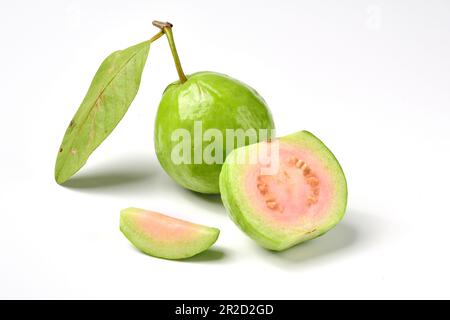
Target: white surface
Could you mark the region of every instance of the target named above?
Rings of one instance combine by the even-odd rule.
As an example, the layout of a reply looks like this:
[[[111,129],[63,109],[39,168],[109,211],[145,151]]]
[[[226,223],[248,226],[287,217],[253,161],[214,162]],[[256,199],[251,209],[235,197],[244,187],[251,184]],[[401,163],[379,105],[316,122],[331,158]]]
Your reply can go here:
[[[0,5],[1,72],[0,147],[0,298],[449,298],[449,242],[450,213],[448,201],[450,174],[450,3],[446,1],[225,1],[218,2],[204,1],[47,1],[2,1]],[[213,70],[229,74],[255,87],[270,104],[280,136],[306,128],[324,140],[340,160],[349,181],[349,207],[344,221],[326,236],[280,254],[271,253],[261,249],[234,226],[217,198],[198,196],[175,185],[161,169],[154,155],[152,138],[155,113],[164,87],[177,78],[166,41],[160,40],[152,46],[140,92],[124,120],[67,187],[58,186],[53,179],[54,161],[64,130],[82,99],[100,62],[110,52],[139,42],[157,33],[151,25],[152,19],[169,20],[175,24],[174,32],[185,71]],[[133,249],[118,230],[119,211],[129,205],[158,210],[197,222],[219,227],[222,233],[212,253],[189,262],[170,262],[145,256]]]

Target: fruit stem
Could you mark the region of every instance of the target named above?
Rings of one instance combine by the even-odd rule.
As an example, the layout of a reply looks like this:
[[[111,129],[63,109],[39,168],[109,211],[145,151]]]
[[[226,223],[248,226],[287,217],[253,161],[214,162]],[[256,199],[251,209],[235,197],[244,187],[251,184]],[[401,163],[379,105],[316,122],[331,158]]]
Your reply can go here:
[[[187,79],[183,71],[179,57],[176,48],[173,35],[172,29],[173,25],[171,23],[167,22],[153,21],[153,25],[161,29],[161,32],[165,34],[168,40],[169,44],[175,64],[179,78],[181,83],[186,83]]]

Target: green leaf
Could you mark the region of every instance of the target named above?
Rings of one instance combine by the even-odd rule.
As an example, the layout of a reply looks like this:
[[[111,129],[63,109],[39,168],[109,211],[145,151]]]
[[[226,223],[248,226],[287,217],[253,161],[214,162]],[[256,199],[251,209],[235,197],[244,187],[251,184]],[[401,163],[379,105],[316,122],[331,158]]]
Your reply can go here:
[[[92,153],[110,134],[124,116],[138,91],[143,70],[147,59],[151,41],[146,41],[126,49],[114,52],[103,61],[96,74],[85,97],[67,129],[58,153],[55,168],[55,178],[58,184],[62,184],[75,174],[86,162]]]

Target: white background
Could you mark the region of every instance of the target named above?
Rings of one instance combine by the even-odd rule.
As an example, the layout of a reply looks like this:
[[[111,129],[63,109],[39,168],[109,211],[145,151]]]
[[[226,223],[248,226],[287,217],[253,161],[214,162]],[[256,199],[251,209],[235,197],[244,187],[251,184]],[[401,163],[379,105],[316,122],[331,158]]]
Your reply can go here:
[[[449,211],[450,149],[450,2],[446,1],[196,1],[116,1],[2,1],[0,5],[0,144],[0,298],[381,298],[450,298]],[[349,207],[344,221],[323,237],[278,254],[263,250],[238,230],[228,217],[219,198],[196,195],[175,185],[159,166],[153,151],[153,122],[163,88],[177,77],[165,38],[152,45],[139,94],[121,124],[91,158],[85,167],[63,188],[52,180],[55,157],[66,126],[80,103],[100,62],[111,52],[143,41],[158,32],[150,23],[154,19],[171,21],[183,66],[187,73],[205,70],[223,72],[250,84],[265,97],[273,113],[279,136],[306,129],[316,134],[333,150],[345,170],[349,184]],[[119,210],[131,206],[157,210],[171,215],[220,228],[221,236],[211,252],[185,262],[172,262],[149,257],[135,251],[119,231]]]

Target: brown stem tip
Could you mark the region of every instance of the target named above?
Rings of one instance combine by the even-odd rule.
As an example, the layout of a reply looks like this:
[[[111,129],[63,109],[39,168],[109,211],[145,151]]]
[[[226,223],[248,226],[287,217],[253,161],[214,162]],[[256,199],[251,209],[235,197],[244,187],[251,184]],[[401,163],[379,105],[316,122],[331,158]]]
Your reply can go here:
[[[156,27],[161,28],[159,29],[164,30],[166,28],[172,28],[173,26],[174,25],[169,22],[165,22],[157,21],[156,20],[151,23]]]

